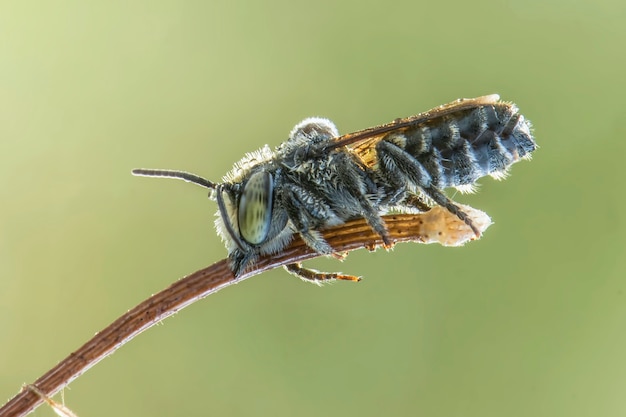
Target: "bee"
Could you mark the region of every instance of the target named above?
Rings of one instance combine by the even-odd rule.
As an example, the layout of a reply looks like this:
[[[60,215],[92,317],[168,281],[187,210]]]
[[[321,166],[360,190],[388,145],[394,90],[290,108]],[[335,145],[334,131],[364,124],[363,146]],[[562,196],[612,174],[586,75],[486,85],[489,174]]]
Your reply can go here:
[[[494,94],[471,99],[460,99],[417,115],[341,136],[331,120],[315,117],[306,119],[295,126],[286,140],[273,151],[267,146],[248,154],[218,183],[184,171],[137,169],[132,171],[133,175],[182,179],[209,189],[209,198],[217,202],[216,229],[227,249],[231,267],[235,276],[241,275],[259,256],[279,253],[297,233],[310,248],[321,255],[333,255],[333,250],[321,235],[320,230],[341,224],[355,218],[364,218],[387,246],[391,244],[382,215],[391,212],[426,211],[436,204],[444,207],[463,221],[479,236],[479,232],[465,212],[443,192],[445,188],[453,187],[463,192],[471,192],[477,180],[487,175],[499,180],[505,178],[512,164],[522,159],[528,159],[537,147],[531,132],[531,125],[513,103],[500,101],[499,96]],[[311,282],[350,276],[333,273],[322,273],[294,263],[285,267],[289,272]]]

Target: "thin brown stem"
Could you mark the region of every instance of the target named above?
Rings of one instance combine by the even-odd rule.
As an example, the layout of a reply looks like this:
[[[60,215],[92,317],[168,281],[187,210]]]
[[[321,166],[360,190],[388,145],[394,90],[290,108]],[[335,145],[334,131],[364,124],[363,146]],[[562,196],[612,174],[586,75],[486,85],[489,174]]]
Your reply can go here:
[[[236,280],[225,259],[179,280],[160,292],[150,297],[123,315],[97,334],[90,340],[35,381],[32,385],[36,389],[23,389],[5,404],[0,410],[0,417],[24,416],[34,410],[46,398],[50,398],[97,363],[114,352],[137,335],[194,302],[233,284],[273,268],[314,258],[318,256],[299,239],[295,239],[286,249],[275,255],[261,258],[251,269]],[[458,246],[476,237],[467,224],[443,208],[436,207],[426,213],[389,215],[384,217],[393,244],[403,242],[439,243],[449,246]],[[361,248],[375,249],[383,243],[379,235],[373,232],[362,218],[324,231],[323,235],[331,246],[339,253]],[[490,219],[483,213],[465,206],[467,212],[481,233],[490,225]]]

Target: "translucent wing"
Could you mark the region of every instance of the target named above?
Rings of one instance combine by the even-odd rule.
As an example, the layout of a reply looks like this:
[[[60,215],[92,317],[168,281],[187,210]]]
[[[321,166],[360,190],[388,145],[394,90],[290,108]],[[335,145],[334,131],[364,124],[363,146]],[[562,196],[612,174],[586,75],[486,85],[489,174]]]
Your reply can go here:
[[[415,130],[421,127],[442,126],[447,119],[462,119],[464,115],[478,108],[498,105],[511,106],[511,104],[499,101],[499,95],[493,94],[469,99],[459,99],[447,104],[442,105],[417,115],[406,118],[397,119],[389,123],[351,133],[335,138],[326,144],[323,150],[326,151],[346,146],[350,149],[353,154],[359,158],[364,165],[371,167],[376,163],[376,154],[375,147],[378,142],[389,134],[398,133],[403,133],[409,130]]]

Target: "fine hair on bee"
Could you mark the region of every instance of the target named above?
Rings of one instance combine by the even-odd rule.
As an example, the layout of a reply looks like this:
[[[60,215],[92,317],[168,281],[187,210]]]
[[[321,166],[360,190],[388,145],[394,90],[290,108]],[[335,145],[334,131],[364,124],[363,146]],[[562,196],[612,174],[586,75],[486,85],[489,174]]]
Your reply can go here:
[[[279,253],[297,233],[310,248],[322,255],[332,255],[333,251],[319,231],[356,218],[363,218],[388,246],[390,242],[382,215],[392,212],[428,210],[434,204],[442,206],[465,222],[477,235],[481,234],[465,212],[443,192],[445,188],[454,187],[464,192],[470,191],[478,179],[487,175],[499,180],[505,178],[511,165],[522,159],[528,159],[537,146],[532,136],[530,124],[512,103],[500,101],[497,94],[470,99],[461,99],[414,116],[342,136],[330,120],[315,117],[306,119],[294,127],[287,140],[273,150],[266,146],[243,157],[219,184],[187,172],[170,170],[134,169],[133,175],[176,178],[194,183],[209,189],[209,197],[217,202],[216,228],[228,251],[230,263],[235,276],[239,276],[261,255]],[[289,272],[305,280],[320,282],[329,279],[358,279],[352,276],[308,270],[297,263],[285,267]]]

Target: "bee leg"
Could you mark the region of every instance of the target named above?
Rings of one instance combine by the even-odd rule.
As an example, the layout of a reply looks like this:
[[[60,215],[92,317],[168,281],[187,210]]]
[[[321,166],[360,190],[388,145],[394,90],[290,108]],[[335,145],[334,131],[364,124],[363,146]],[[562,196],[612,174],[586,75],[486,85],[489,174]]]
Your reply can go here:
[[[441,206],[445,208],[450,212],[455,215],[467,225],[470,227],[477,237],[481,237],[481,233],[478,229],[474,224],[471,218],[453,201],[449,198],[440,190],[434,187],[429,187],[427,188],[423,188],[424,193],[429,197],[436,203]]]
[[[230,267],[236,279],[243,273],[244,273],[248,266],[256,260],[257,255],[252,250],[245,252],[238,248],[234,250],[229,254]]]
[[[432,182],[432,177],[420,162],[416,158],[394,143],[383,140],[376,145],[376,149],[379,163],[379,171],[383,178],[391,188],[386,191],[405,190],[411,185],[421,188],[430,187]]]
[[[320,226],[332,218],[336,218],[336,214],[328,205],[315,195],[301,187],[293,185],[286,186],[283,204],[289,218],[305,243],[319,254],[329,255],[333,252],[332,248],[315,228]]]
[[[325,255],[329,255],[333,253],[333,249],[326,241],[318,231],[313,229],[308,229],[304,226],[298,229],[301,238],[307,245],[317,253]]]
[[[406,187],[408,184],[412,184],[420,189],[437,204],[447,209],[468,225],[477,236],[482,235],[467,214],[439,189],[433,186],[431,176],[421,163],[412,155],[399,146],[386,140],[382,140],[376,146],[380,170],[381,174],[391,187],[396,188]]]
[[[370,226],[382,239],[386,247],[391,247],[392,243],[389,237],[387,228],[379,212],[368,198],[366,194],[368,187],[366,182],[368,178],[363,171],[358,171],[355,169],[350,169],[351,163],[343,163],[346,168],[342,180],[342,184],[347,192],[351,196],[355,199],[360,209],[360,214],[367,222]],[[369,188],[375,188],[375,184],[374,186]]]
[[[329,273],[303,267],[301,263],[294,263],[283,266],[289,273],[302,279],[302,280],[319,284],[324,281],[335,280],[344,280],[356,282],[360,281],[362,277],[359,277],[337,273]]]
[[[393,247],[394,243],[391,239],[389,235],[388,230],[382,218],[377,211],[373,210],[371,211],[364,211],[363,215],[365,219],[370,226],[382,239],[384,248],[389,249]]]

